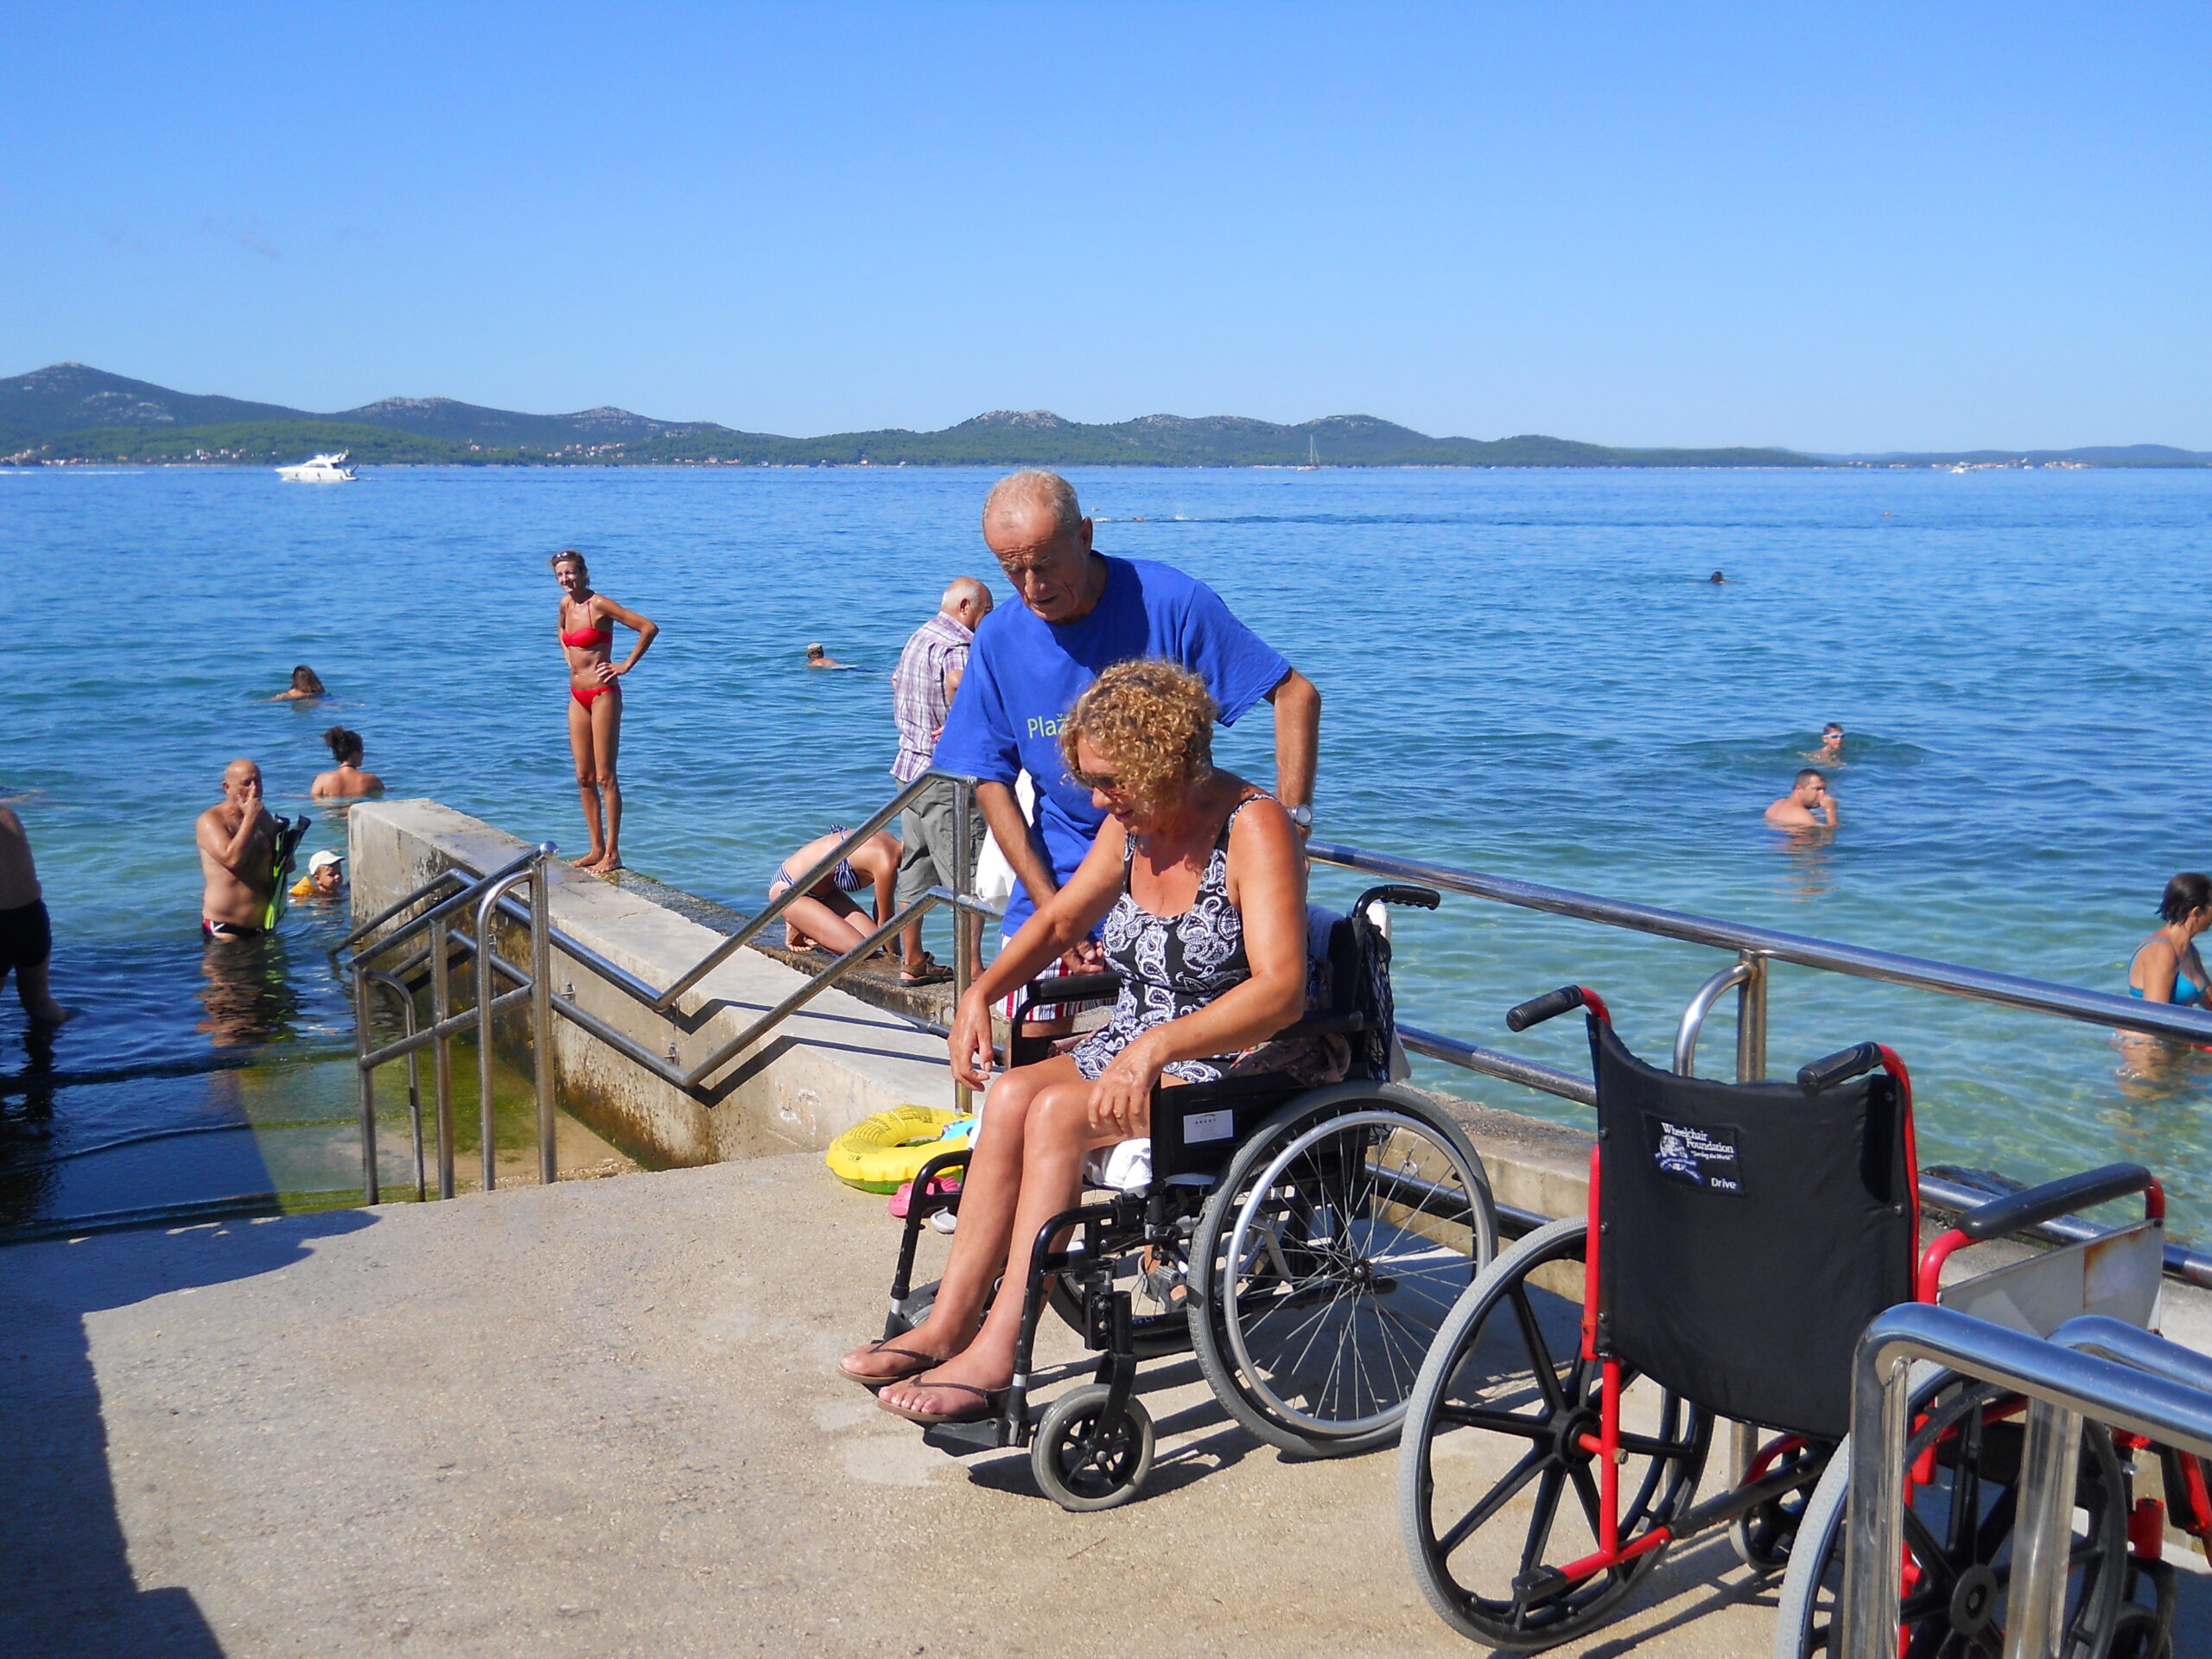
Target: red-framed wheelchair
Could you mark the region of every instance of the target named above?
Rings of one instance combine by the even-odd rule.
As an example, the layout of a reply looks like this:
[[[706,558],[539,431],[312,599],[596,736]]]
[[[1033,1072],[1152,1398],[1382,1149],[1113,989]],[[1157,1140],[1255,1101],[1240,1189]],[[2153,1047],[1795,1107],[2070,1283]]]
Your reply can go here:
[[[1586,1016],[1599,1122],[1590,1163],[1588,1211],[1529,1233],[1476,1280],[1439,1332],[1409,1402],[1401,1440],[1400,1518],[1411,1567],[1433,1609],[1462,1634],[1502,1649],[1535,1650],[1584,1636],[1612,1616],[1674,1543],[1725,1525],[1738,1557],[1761,1571],[1789,1570],[1778,1655],[1822,1649],[1843,1540],[1840,1510],[1853,1346],[1869,1320],[1896,1302],[1936,1299],[1944,1262],[1959,1249],[2137,1192],[2146,1195],[2145,1221],[2099,1241],[2106,1258],[2091,1269],[2083,1247],[2056,1250],[1941,1289],[1942,1299],[2030,1328],[2089,1310],[2147,1324],[2158,1291],[2164,1201],[2149,1170],[2116,1164],[1994,1200],[1967,1213],[1923,1255],[1910,1075],[1892,1050],[1865,1043],[1803,1067],[1797,1084],[1728,1084],[1657,1071],[1629,1052],[1596,993],[1569,986],[1515,1007],[1507,1022],[1516,1032],[1580,1007]],[[1923,1522],[1900,1624],[1903,1659],[2000,1650],[2017,1452],[2017,1404],[1954,1379],[1931,1376],[1918,1404],[1915,1484],[1930,1501]],[[2068,1606],[2072,1659],[2103,1659],[2118,1630],[2129,1587],[2125,1483],[2108,1437],[2084,1436],[2082,1522]],[[1762,1442],[1741,1478],[1700,1503],[1697,1496],[1717,1418],[1757,1426]]]

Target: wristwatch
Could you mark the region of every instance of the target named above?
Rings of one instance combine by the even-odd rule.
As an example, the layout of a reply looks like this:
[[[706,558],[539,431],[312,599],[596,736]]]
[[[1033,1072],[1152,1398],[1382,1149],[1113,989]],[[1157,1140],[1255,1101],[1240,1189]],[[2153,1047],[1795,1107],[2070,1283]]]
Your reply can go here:
[[[1287,808],[1287,814],[1295,827],[1302,831],[1310,831],[1313,823],[1313,812],[1310,806],[1303,804]]]

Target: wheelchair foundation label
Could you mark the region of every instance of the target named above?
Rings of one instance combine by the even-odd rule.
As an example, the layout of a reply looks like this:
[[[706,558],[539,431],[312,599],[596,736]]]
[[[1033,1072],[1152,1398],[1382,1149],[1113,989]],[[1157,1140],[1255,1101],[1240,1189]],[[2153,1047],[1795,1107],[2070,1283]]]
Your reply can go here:
[[[1717,1192],[1738,1193],[1742,1192],[1736,1130],[1731,1126],[1704,1127],[1678,1123],[1646,1112],[1653,1164],[1662,1174],[1683,1184]]]

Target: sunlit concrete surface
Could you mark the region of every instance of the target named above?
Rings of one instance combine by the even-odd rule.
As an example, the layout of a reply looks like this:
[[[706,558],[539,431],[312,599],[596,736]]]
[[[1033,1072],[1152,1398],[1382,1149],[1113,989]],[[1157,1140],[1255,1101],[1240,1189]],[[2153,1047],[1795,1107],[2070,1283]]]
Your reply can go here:
[[[1022,1452],[957,1457],[884,1414],[832,1370],[837,1355],[878,1328],[896,1235],[880,1200],[836,1187],[810,1154],[366,1211],[20,1246],[0,1255],[0,1654],[17,1656],[566,1655],[1455,1655],[1476,1652],[1436,1621],[1414,1588],[1396,1532],[1395,1451],[1339,1463],[1295,1465],[1227,1424],[1186,1358],[1147,1367],[1143,1386],[1166,1434],[1145,1497],[1105,1515],[1070,1516],[1035,1493]],[[1624,1618],[1573,1653],[1764,1656],[1776,1585],[1751,1576],[1716,1532],[1672,1556]],[[2199,1577],[2190,1602],[2200,1655],[2212,1609]],[[1051,1356],[1075,1359],[1072,1339],[1056,1332]]]

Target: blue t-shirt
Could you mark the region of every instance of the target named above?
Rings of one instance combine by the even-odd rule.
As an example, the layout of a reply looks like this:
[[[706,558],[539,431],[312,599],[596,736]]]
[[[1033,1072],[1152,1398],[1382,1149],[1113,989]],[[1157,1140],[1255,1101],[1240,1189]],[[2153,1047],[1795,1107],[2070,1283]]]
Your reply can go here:
[[[1170,662],[1205,679],[1225,724],[1231,724],[1274,690],[1291,671],[1288,662],[1240,621],[1207,585],[1164,563],[1106,556],[1106,587],[1095,609],[1072,623],[1048,624],[1016,600],[995,607],[976,631],[969,661],[934,753],[936,766],[1011,786],[1026,769],[1039,791],[1033,840],[1058,881],[1065,882],[1087,853],[1103,820],[1086,791],[1068,780],[1058,742],[1059,721],[1101,670],[1126,659],[1154,658]],[[1011,937],[1034,910],[1031,898],[1018,882],[1006,910],[1005,932]]]

